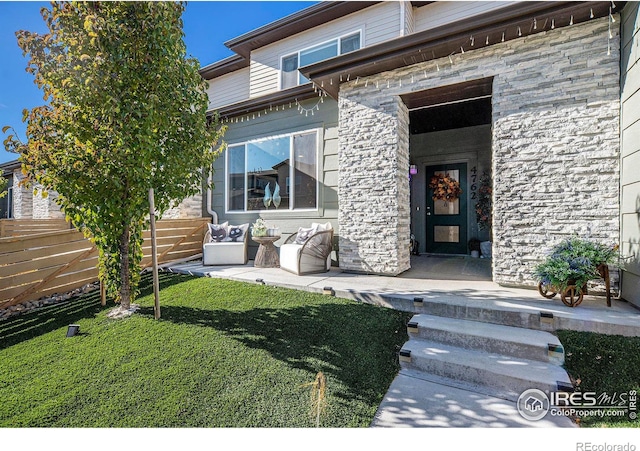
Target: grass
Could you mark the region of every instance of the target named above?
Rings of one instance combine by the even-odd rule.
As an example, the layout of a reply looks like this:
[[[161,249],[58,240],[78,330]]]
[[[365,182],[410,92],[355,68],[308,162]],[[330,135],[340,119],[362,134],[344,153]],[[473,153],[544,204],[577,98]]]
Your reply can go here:
[[[407,339],[405,326],[410,314],[318,294],[222,280],[161,273],[161,320],[154,320],[152,287],[148,276],[143,279],[139,313],[121,321],[105,317],[113,305],[101,308],[98,293],[89,293],[66,302],[0,322],[0,427],[315,427],[316,418],[311,414],[312,400],[310,386],[320,371],[326,376],[326,408],[319,424],[324,427],[368,427],[398,368],[397,351]],[[65,338],[68,323],[80,324],[80,336]]]
[[[609,395],[627,393],[633,389],[640,394],[640,337],[629,337],[605,335],[587,332],[559,331],[558,335],[565,348],[565,368],[577,385],[577,390],[584,392],[594,392],[598,395],[605,393]],[[640,420],[630,420],[628,416],[621,418],[608,417],[602,418],[593,416],[581,418],[580,422],[582,426],[591,427],[640,427]]]

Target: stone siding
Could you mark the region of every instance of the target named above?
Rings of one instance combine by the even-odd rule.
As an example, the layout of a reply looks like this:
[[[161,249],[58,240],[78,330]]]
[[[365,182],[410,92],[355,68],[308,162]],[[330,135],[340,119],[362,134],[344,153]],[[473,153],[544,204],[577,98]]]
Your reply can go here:
[[[16,219],[29,219],[33,217],[33,194],[32,190],[19,184],[25,177],[20,170],[15,170],[13,174],[13,217]]]
[[[504,285],[533,285],[532,268],[550,247],[572,234],[616,244],[619,238],[619,32],[617,15],[609,37],[609,18],[595,20],[549,31],[434,61],[429,61],[341,84],[340,99],[339,197],[340,205],[340,266],[347,270],[394,274],[409,268],[409,229],[408,222],[408,116],[399,95],[493,76],[493,121],[492,142],[494,187],[493,280]]]
[[[34,196],[34,187],[30,186],[25,186],[20,184],[25,178],[20,169],[13,171],[13,217],[16,219],[63,219],[64,215],[61,211],[59,206],[55,201],[57,194],[56,192],[50,192],[45,196],[42,195],[42,189],[40,185],[36,185],[35,189],[36,193]]]
[[[25,178],[20,170],[15,170],[13,180],[13,206],[15,219],[64,219],[65,216],[60,207],[55,201],[57,197],[57,192],[53,191],[48,193],[47,197],[43,197],[39,185],[36,188],[36,193],[34,196],[34,188],[30,187],[20,186],[19,183]],[[162,219],[202,218],[202,194],[199,193],[194,196],[186,198],[180,203],[163,214]]]
[[[185,198],[184,200],[174,207],[169,209],[162,215],[162,219],[175,219],[198,218],[203,217],[202,209],[203,203],[203,195],[200,193],[193,196]]]
[[[339,102],[340,114],[339,145],[339,212],[338,219],[340,226],[339,246],[341,268],[367,273],[396,275],[409,269],[409,184],[402,182],[408,177],[409,157],[409,113],[403,102],[398,97],[387,97],[375,108],[342,97]]]

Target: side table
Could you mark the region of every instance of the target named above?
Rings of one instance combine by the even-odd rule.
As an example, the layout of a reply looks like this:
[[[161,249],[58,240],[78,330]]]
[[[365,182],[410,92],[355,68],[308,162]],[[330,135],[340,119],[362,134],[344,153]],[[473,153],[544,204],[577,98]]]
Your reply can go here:
[[[254,266],[261,268],[272,268],[279,267],[279,256],[278,251],[274,244],[274,242],[280,239],[280,236],[261,236],[253,237],[252,235],[252,240],[260,244],[254,261]]]

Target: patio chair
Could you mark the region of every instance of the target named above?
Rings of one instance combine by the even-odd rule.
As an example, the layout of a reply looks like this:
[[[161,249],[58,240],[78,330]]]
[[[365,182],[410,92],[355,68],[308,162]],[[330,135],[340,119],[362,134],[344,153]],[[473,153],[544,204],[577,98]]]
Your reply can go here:
[[[230,226],[226,222],[222,224],[209,224],[203,240],[203,265],[225,265],[246,264],[248,260],[248,224],[244,224],[239,226]]]
[[[331,223],[321,224],[313,223],[311,228],[301,228],[295,233],[288,238],[280,248],[280,268],[297,275],[301,275],[326,272],[330,270],[333,235],[333,229]]]

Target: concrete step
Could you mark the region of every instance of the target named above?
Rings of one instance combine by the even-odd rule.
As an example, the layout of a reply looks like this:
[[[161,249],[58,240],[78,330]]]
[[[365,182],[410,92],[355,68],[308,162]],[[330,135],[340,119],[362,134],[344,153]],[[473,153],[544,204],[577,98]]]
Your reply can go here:
[[[413,315],[407,327],[410,339],[419,338],[468,349],[473,349],[485,352],[563,365],[564,361],[564,349],[558,338],[549,332],[473,321],[455,319],[424,314]]]
[[[504,399],[516,401],[522,392],[531,388],[536,388],[546,392],[565,390],[572,385],[566,371],[560,366],[555,364],[468,349],[418,338],[412,338],[399,350],[401,368],[405,370],[415,370],[425,373],[426,380],[433,376],[450,381],[451,386],[473,390]]]
[[[396,299],[395,301],[404,305],[406,309],[411,309],[415,312],[441,317],[480,322],[544,331],[553,331],[557,329],[556,318],[551,310],[538,308],[533,305],[527,308],[523,308],[519,306],[512,306],[500,305],[502,302],[494,302],[487,305],[479,302],[474,303],[464,302],[444,302],[440,299],[419,296],[413,298],[409,307],[408,299]]]

